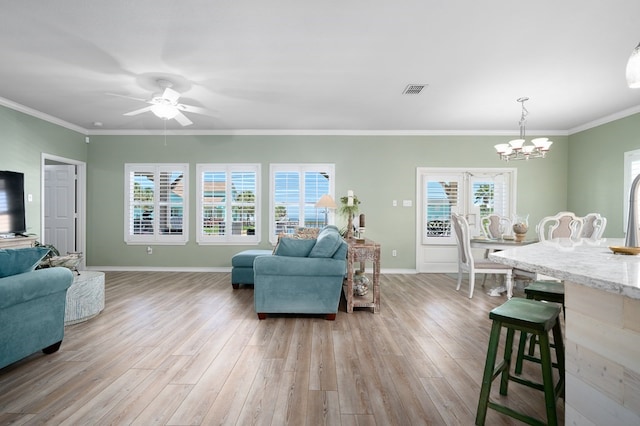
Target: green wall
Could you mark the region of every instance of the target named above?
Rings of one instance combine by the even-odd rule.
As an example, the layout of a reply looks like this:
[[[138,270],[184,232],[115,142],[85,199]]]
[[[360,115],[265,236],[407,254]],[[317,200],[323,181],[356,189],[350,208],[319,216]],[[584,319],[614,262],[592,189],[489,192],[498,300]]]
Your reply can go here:
[[[166,146],[163,136],[92,136],[88,154],[88,203],[87,264],[95,266],[166,267],[228,267],[233,254],[250,246],[198,246],[195,241],[195,168],[197,163],[232,163],[237,162],[258,163],[262,165],[262,248],[268,248],[269,163],[335,163],[337,197],[352,188],[362,203],[360,211],[367,215],[367,236],[382,243],[383,269],[415,269],[416,219],[416,167],[516,167],[518,171],[518,193],[517,212],[530,214],[531,223],[535,223],[545,215],[566,209],[568,137],[555,137],[551,153],[547,159],[508,163],[500,161],[492,146],[510,138],[491,136],[167,136]],[[124,244],[124,164],[128,162],[185,162],[190,164],[190,240],[186,246],[154,246],[153,255],[146,255],[146,246]],[[402,200],[412,200],[414,207],[402,207]],[[344,218],[337,217],[338,225],[344,225]],[[392,207],[392,200],[398,200],[399,207]],[[395,248],[399,256],[390,256]]]
[[[640,149],[640,113],[571,135],[569,139],[568,208],[581,216],[590,212],[598,212],[607,218],[607,226],[604,237],[623,237],[623,203],[625,195],[623,191],[624,173],[624,152]]]
[[[27,216],[27,232],[41,235],[41,165],[43,153],[80,161],[86,162],[88,147],[82,134],[20,112],[0,106],[0,170],[11,170],[25,173],[25,194],[33,194],[33,201],[26,204]]]
[[[518,171],[517,213],[529,213],[531,225],[545,216],[563,210],[571,210],[581,215],[596,211],[608,218],[606,237],[621,237],[623,212],[623,152],[640,148],[640,113],[566,137],[552,136],[554,143],[547,159],[524,162],[503,163],[494,152],[493,145],[511,139],[504,136],[167,136],[166,146],[163,136],[91,136],[91,144],[85,143],[83,134],[5,107],[0,107],[0,168],[25,172],[27,193],[33,194],[33,202],[27,204],[27,217],[29,232],[40,234],[41,166],[42,153],[87,162],[87,265],[119,267],[185,267],[192,268],[229,267],[231,255],[247,246],[198,246],[195,242],[195,164],[207,162],[244,162],[261,164],[263,185],[263,231],[261,248],[268,248],[268,180],[270,163],[330,162],[336,164],[336,192],[338,196],[352,188],[362,201],[361,211],[367,214],[367,236],[382,243],[383,269],[413,270],[415,266],[416,220],[416,167],[516,167]],[[188,162],[191,170],[190,241],[186,246],[155,246],[153,255],[146,255],[145,246],[128,246],[123,243],[124,162]],[[413,208],[402,207],[402,200],[413,200]],[[392,200],[398,200],[400,207],[392,207]],[[390,255],[394,248],[398,253],[397,258]],[[345,221],[338,217],[339,226]]]

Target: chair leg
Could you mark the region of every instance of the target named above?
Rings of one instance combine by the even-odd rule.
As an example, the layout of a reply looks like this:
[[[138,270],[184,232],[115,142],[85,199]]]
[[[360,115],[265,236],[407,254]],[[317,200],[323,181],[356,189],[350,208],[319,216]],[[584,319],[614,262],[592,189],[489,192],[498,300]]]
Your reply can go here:
[[[522,374],[524,356],[527,337],[527,332],[521,331],[519,342],[518,350],[515,367],[515,374],[518,375]]]
[[[461,287],[462,279],[462,271],[459,267],[458,271],[457,284],[456,290],[459,291]]]
[[[552,364],[550,350],[549,338],[547,333],[544,333],[539,336],[540,345],[540,352],[542,369],[543,381],[547,419],[547,424],[552,425],[557,425],[556,400],[552,372]]]
[[[475,281],[475,273],[471,272],[470,271],[469,278],[469,298],[472,298],[474,289]]]
[[[486,359],[482,382],[475,423],[477,425],[484,425],[488,408],[491,385],[493,379],[495,363],[497,357],[501,328],[501,323],[498,321],[493,321],[491,330]]]

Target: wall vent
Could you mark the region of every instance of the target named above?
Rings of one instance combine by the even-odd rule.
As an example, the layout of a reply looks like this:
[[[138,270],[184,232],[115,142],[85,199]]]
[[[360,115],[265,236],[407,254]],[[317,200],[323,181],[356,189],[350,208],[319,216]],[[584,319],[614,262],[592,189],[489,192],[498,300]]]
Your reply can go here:
[[[421,93],[423,89],[427,87],[429,85],[427,84],[408,84],[402,93],[406,95],[417,95]]]

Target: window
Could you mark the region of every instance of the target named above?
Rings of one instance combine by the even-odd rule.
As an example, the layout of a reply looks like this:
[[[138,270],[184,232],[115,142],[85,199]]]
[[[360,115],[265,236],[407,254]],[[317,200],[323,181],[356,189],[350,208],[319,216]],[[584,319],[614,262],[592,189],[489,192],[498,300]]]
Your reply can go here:
[[[202,244],[238,244],[259,243],[260,230],[259,226],[260,222],[260,187],[259,183],[260,169],[260,164],[197,164],[197,241]]]
[[[325,210],[321,208],[316,208],[315,204],[323,194],[328,194],[334,197],[334,164],[272,164],[270,170],[271,199],[270,204],[270,242],[275,243],[277,239],[277,235],[281,233],[291,233],[298,227],[321,227],[325,225]],[[333,212],[329,211],[327,222],[332,223]]]
[[[452,212],[464,214],[469,222],[471,235],[476,235],[480,233],[480,218],[492,213],[508,217],[512,217],[515,213],[515,169],[480,169],[466,170],[439,168],[418,169],[418,174],[421,178],[422,198],[421,226],[422,244],[455,244],[455,238],[452,232],[450,217]]]
[[[636,150],[632,151],[624,152],[624,182],[623,215],[624,213],[623,222],[623,231],[626,233],[628,222],[628,216],[630,195],[630,191],[633,181],[640,173],[640,150]],[[637,209],[640,206],[636,206]]]
[[[188,164],[125,164],[125,243],[130,244],[185,244],[188,239],[188,210]]]

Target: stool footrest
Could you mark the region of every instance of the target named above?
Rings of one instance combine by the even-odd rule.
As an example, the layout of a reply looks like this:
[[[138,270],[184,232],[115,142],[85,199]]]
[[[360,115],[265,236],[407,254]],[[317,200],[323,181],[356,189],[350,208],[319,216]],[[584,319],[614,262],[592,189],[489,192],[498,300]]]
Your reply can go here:
[[[510,408],[506,406],[498,404],[489,400],[488,407],[521,421],[527,424],[537,426],[546,426],[546,424],[538,419],[525,415]]]

